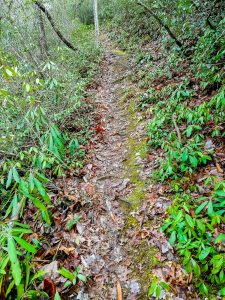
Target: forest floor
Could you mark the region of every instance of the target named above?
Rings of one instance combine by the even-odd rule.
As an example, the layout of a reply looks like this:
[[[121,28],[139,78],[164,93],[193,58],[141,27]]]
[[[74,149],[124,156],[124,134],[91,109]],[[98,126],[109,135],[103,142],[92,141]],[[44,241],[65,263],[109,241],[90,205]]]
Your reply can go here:
[[[188,284],[189,278],[184,276],[171,248],[165,236],[159,231],[165,216],[166,208],[170,205],[170,201],[164,195],[164,190],[163,186],[150,182],[149,175],[155,166],[155,158],[154,153],[149,154],[147,150],[147,140],[146,131],[147,117],[142,113],[137,111],[136,100],[141,91],[131,79],[132,67],[126,55],[108,43],[101,65],[101,77],[98,81],[96,99],[98,124],[97,129],[97,134],[92,142],[88,156],[88,162],[83,171],[83,176],[79,178],[69,177],[63,184],[64,193],[71,202],[69,209],[66,214],[67,221],[74,218],[74,211],[81,217],[76,225],[76,229],[63,234],[63,240],[69,241],[71,247],[63,248],[64,244],[59,247],[57,251],[61,249],[69,256],[73,251],[72,259],[76,259],[82,267],[83,274],[90,275],[87,285],[79,288],[78,296],[76,291],[62,299],[75,299],[86,300],[91,299],[100,300],[127,299],[125,300],[148,299],[147,293],[152,280],[155,276],[170,284],[174,289],[173,294],[162,291],[161,295],[162,299],[188,299]],[[62,224],[59,218],[59,231]],[[192,295],[190,299],[197,299]]]

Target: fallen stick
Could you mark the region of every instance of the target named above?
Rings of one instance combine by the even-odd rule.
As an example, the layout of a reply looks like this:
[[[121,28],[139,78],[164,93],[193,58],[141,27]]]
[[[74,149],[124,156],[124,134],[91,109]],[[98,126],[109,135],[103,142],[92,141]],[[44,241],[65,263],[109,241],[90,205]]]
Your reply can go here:
[[[173,115],[172,119],[175,129],[176,130],[179,142],[182,143],[180,130],[176,122],[176,117],[177,119],[176,115]]]

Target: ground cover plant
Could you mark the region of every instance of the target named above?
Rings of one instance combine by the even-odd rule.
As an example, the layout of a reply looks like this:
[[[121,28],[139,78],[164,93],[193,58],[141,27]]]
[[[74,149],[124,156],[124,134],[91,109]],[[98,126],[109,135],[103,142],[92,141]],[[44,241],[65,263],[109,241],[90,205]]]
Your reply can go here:
[[[162,72],[153,73],[155,69],[146,75],[143,85],[149,88],[141,98],[140,107],[144,109],[148,108],[152,116],[147,129],[149,139],[148,143],[150,148],[159,149],[160,156],[158,160],[158,167],[153,176],[154,180],[162,182],[170,186],[169,194],[173,201],[162,229],[168,234],[170,244],[175,247],[181,258],[187,272],[196,278],[196,284],[201,294],[207,295],[213,291],[222,296],[224,295],[224,252],[223,248],[224,236],[224,185],[223,170],[224,166],[223,155],[224,144],[223,140],[224,134],[224,70],[223,66],[224,54],[224,41],[223,30],[224,18],[219,23],[216,31],[210,28],[203,35],[192,49],[192,56],[187,59],[179,55],[175,50],[167,60],[167,64],[158,68]],[[159,83],[160,77],[164,79]]]

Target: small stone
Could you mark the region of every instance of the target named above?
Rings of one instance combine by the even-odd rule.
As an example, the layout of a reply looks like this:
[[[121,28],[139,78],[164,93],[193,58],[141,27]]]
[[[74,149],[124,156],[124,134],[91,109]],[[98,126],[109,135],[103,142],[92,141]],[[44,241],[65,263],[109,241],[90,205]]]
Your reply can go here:
[[[140,291],[140,284],[136,281],[131,281],[129,286],[131,293],[137,295]]]
[[[207,140],[204,147],[206,151],[207,150],[214,150],[215,146],[212,141],[213,140]]]
[[[167,259],[170,261],[173,261],[174,260],[174,256],[170,251],[167,255]]]
[[[164,254],[170,251],[168,250],[171,250],[171,246],[170,245],[167,241],[163,243],[161,249],[162,253]]]

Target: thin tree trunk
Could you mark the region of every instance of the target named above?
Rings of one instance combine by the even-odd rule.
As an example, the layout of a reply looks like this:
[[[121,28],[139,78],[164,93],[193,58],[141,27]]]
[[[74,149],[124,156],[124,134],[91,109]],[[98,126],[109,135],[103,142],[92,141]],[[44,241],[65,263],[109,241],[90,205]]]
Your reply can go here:
[[[140,1],[137,1],[137,4],[143,7],[144,7],[144,8],[150,15],[154,17],[157,21],[168,33],[170,37],[174,40],[177,45],[181,48],[183,47],[183,44],[179,41],[171,30],[168,26],[168,25],[163,22],[150,8]]]
[[[70,41],[69,41],[65,38],[61,32],[57,27],[52,17],[48,11],[39,1],[34,1],[35,5],[45,14],[51,25],[53,29],[57,35],[60,39],[66,46],[74,51],[78,51],[77,50]]]
[[[95,28],[96,38],[96,42],[98,46],[99,43],[99,27],[98,12],[98,5],[97,0],[93,0],[93,4],[94,18]]]
[[[48,48],[47,43],[46,34],[45,29],[44,22],[41,10],[38,8],[37,7],[37,12],[38,14],[37,19],[38,17],[39,33],[40,35],[39,40],[41,55],[44,57],[48,58],[49,56]]]
[[[210,18],[215,7],[217,3],[218,3],[222,0],[215,0],[212,5],[209,13],[206,20],[206,23],[211,29],[215,30],[216,29],[216,25],[215,27],[210,20]]]

